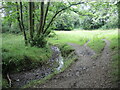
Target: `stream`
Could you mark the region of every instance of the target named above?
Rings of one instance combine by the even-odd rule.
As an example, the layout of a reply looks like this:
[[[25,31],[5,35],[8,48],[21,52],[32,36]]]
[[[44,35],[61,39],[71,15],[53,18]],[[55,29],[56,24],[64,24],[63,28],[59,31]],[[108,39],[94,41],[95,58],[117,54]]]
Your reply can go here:
[[[64,65],[63,58],[61,54],[61,52],[59,48],[55,46],[51,46],[52,51],[53,53],[50,59],[49,58],[49,62],[50,66],[45,66],[47,65],[37,68],[38,69],[33,69],[29,71],[23,71],[18,73],[12,74],[10,74],[10,77],[12,81],[12,87],[18,87],[16,88],[20,87],[24,86],[24,85],[29,83],[30,81],[35,80],[39,80],[43,78],[44,78],[50,74],[54,72],[54,68],[58,71],[62,70],[61,69]]]
[[[58,72],[59,71],[60,71],[64,64],[62,54],[61,56],[61,52],[58,47],[54,46],[51,47],[51,48],[53,52],[54,53],[52,57],[54,57],[53,61],[57,61],[59,66],[56,68]]]

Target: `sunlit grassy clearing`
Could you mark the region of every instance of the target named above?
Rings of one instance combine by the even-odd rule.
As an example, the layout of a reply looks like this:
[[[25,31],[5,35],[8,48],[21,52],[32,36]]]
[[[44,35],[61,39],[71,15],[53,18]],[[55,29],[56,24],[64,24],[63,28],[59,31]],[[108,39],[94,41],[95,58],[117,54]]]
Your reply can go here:
[[[74,43],[82,45],[89,39],[84,35],[84,30],[83,32],[81,31],[55,31],[56,35],[55,37],[49,39],[49,42],[52,43],[56,44],[65,43]]]
[[[78,30],[74,31],[55,31],[56,35],[56,36],[49,39],[49,42],[52,43],[56,44],[69,43],[75,43],[81,45],[85,44],[89,39],[90,41],[88,44],[88,46],[94,50],[98,53],[100,53],[103,48],[104,48],[105,44],[105,43],[102,39],[106,38],[106,39],[110,40],[107,38],[118,37],[116,36],[117,34],[117,30],[93,30],[95,31],[82,30],[76,31]]]

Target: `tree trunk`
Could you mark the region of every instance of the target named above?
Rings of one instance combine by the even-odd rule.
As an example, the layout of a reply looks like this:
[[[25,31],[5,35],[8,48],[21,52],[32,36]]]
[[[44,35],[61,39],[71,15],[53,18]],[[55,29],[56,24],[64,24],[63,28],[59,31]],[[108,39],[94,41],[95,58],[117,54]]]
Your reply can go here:
[[[20,11],[21,23],[22,28],[24,36],[25,41],[25,45],[29,44],[27,42],[27,38],[24,25],[23,22],[23,15],[22,6],[22,2],[20,2]]]
[[[43,29],[42,31],[43,27],[44,15],[44,0],[42,0],[41,5],[41,13],[40,20],[40,24],[39,29],[37,34],[38,34],[39,37],[40,33],[42,33]]]
[[[22,1],[20,4],[20,14],[19,11],[19,7],[17,2],[16,1],[17,13],[17,19],[19,23],[19,25],[21,32],[23,32],[24,35],[25,45],[27,45],[27,40],[26,33],[24,28],[23,21],[22,8]],[[20,18],[20,16],[21,16],[21,17]]]
[[[29,2],[29,15],[30,25],[29,30],[30,28],[30,39],[33,40],[34,32],[34,2]]]
[[[120,30],[120,0],[117,4],[118,10],[118,27]]]
[[[21,33],[22,32],[22,28],[20,19],[19,8],[18,3],[16,1],[17,13],[17,18],[19,25]]]

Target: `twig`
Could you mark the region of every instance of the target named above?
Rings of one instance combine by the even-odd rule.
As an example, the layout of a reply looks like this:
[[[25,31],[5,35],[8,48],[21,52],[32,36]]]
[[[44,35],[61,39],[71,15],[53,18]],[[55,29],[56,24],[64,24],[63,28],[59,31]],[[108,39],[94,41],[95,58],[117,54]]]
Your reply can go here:
[[[9,82],[9,86],[11,87],[11,84],[12,80],[10,78],[9,74],[7,72],[7,78]]]

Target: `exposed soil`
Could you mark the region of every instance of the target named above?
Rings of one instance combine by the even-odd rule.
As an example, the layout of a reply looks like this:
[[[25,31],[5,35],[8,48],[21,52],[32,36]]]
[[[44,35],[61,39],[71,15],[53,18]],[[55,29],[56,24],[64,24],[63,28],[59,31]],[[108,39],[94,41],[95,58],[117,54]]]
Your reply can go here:
[[[110,42],[108,40],[102,39],[104,40],[106,44],[101,54],[102,55],[96,58],[98,59],[94,59],[91,57],[95,55],[95,52],[88,47],[87,44],[88,42],[82,46],[76,44],[70,43],[68,44],[71,45],[75,50],[77,55],[79,56],[78,61],[77,61],[69,68],[62,73],[59,74],[54,77],[46,82],[45,84],[32,86],[32,87],[41,88],[114,88],[118,86],[112,82],[112,77],[110,73],[111,71],[112,70],[110,65],[111,61],[111,54],[109,48]]]

